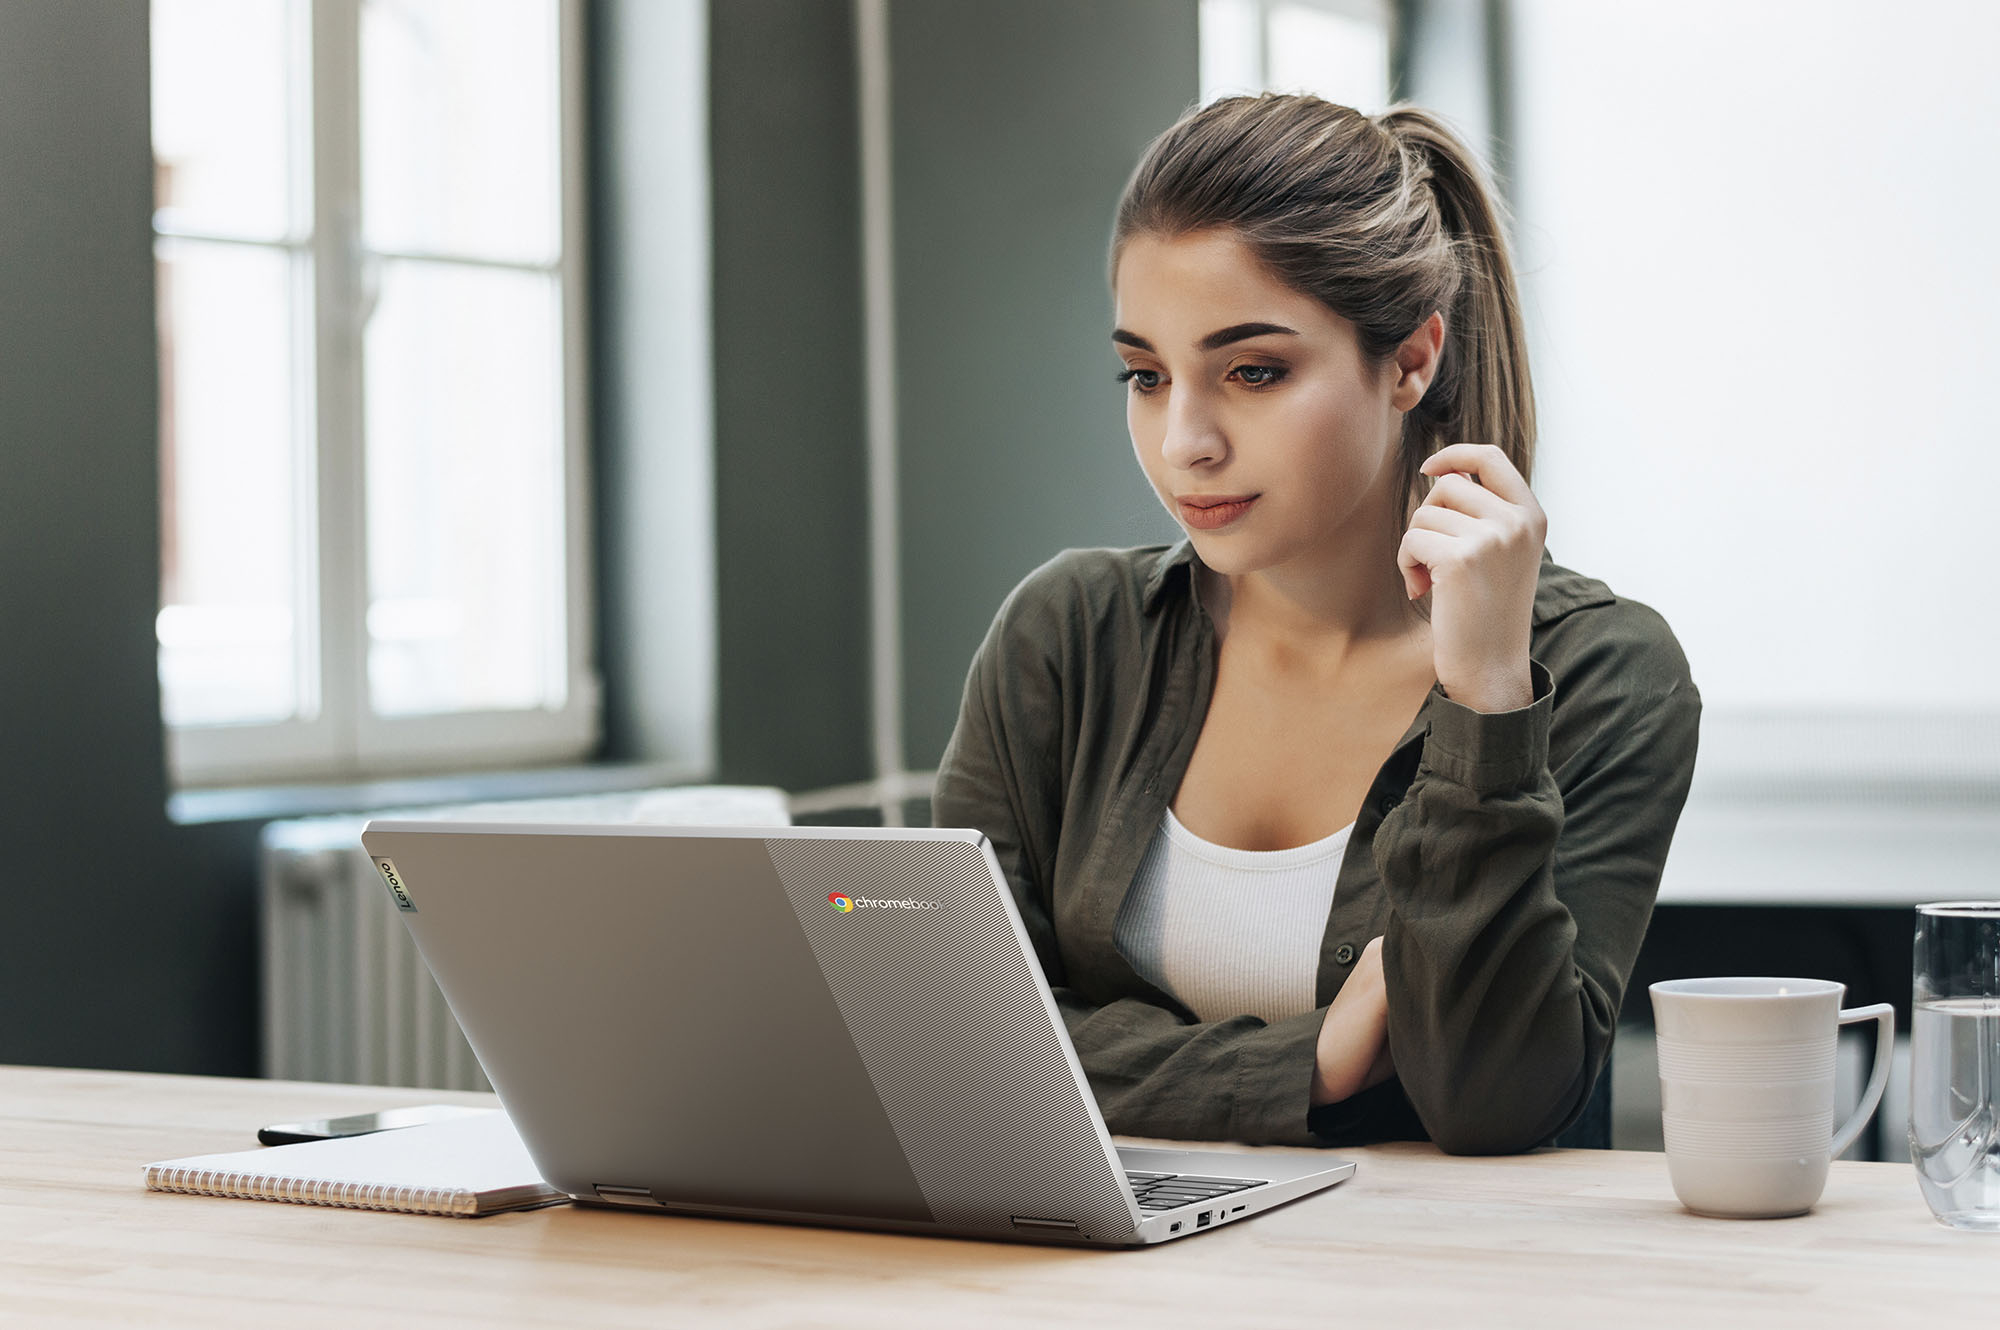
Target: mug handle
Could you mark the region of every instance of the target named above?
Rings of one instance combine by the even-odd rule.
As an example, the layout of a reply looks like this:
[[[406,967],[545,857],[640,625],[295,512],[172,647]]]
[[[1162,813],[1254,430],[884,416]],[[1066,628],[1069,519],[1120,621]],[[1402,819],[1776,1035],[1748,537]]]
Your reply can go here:
[[[1864,1007],[1840,1010],[1837,1024],[1846,1025],[1873,1018],[1880,1021],[1872,1073],[1854,1115],[1835,1135],[1830,1148],[1830,1158],[1837,1158],[1849,1148],[1877,1107],[1884,1089],[1894,1043],[1894,1006],[1886,1002]]]

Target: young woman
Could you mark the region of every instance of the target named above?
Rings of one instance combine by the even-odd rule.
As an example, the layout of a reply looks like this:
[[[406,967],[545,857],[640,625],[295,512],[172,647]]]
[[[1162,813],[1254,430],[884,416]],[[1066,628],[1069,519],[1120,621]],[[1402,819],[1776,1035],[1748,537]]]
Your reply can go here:
[[[1509,1152],[1546,1142],[1582,1113],[1604,1060],[1693,768],[1700,699],[1674,637],[1659,615],[1548,559],[1544,515],[1528,486],[1536,427],[1516,287],[1495,198],[1475,157],[1434,114],[1402,105],[1372,117],[1306,96],[1226,98],[1190,114],[1151,144],[1120,201],[1110,258],[1133,449],[1149,483],[1188,536],[1172,548],[1068,551],[1034,573],[1006,600],[974,663],[934,797],[937,824],[981,828],[992,841],[1111,1130],[1138,1135],[1299,1145],[1427,1136],[1451,1152]]]

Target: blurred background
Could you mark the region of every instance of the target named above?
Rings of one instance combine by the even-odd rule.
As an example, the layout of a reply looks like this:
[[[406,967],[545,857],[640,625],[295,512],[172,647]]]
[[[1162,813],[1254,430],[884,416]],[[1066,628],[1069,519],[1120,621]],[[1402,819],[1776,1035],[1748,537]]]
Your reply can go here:
[[[0,1061],[238,1074],[273,1071],[273,858],[292,819],[476,799],[603,795],[695,782],[779,787],[811,816],[919,821],[971,654],[1006,591],[1060,548],[1173,539],[1128,452],[1104,267],[1113,204],[1145,144],[1190,105],[1231,91],[1306,90],[1371,111],[1403,97],[1440,109],[1491,162],[1514,217],[1542,429],[1536,476],[1555,558],[1659,609],[1678,632],[1706,701],[1700,769],[1626,1014],[1642,1046],[1646,981],[1669,974],[1812,972],[1907,1009],[1911,903],[1992,894],[2000,816],[2000,681],[1982,458],[1997,440],[1978,387],[2000,346],[2000,258],[1987,238],[2000,158],[2000,7],[1974,0],[1649,0],[383,0],[9,0],[0,7],[0,972]],[[1619,1057],[1640,1094],[1650,1064]]]

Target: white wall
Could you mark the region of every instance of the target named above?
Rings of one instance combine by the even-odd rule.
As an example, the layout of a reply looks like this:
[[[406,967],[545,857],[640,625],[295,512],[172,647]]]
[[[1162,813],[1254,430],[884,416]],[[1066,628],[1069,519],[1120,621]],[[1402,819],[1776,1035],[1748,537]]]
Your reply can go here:
[[[1732,717],[1870,712],[1912,743],[1964,747],[1965,726],[1906,724],[1924,713],[2000,712],[1994,544],[2000,489],[1987,464],[2000,438],[1988,385],[2000,353],[2000,252],[1991,235],[2000,207],[2000,6],[1976,0],[1891,5],[1850,0],[1678,0],[1672,5],[1518,0],[1513,35],[1519,241],[1544,432],[1538,479],[1555,557],[1661,609],[1685,644],[1722,753]],[[2000,771],[1985,744],[1960,760]]]

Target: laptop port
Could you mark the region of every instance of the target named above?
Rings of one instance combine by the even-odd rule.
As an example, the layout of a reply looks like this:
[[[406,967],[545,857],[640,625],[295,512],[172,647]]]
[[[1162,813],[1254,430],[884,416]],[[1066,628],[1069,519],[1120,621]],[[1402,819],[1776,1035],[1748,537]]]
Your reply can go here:
[[[602,1184],[594,1184],[594,1190],[599,1200],[624,1205],[643,1205],[656,1206],[660,1204],[650,1190],[638,1187]]]
[[[1182,1227],[1182,1222],[1175,1222],[1170,1227],[1170,1232],[1179,1232]]]
[[[1210,1224],[1213,1211],[1201,1211],[1197,1217],[1197,1229],[1206,1227]]]

